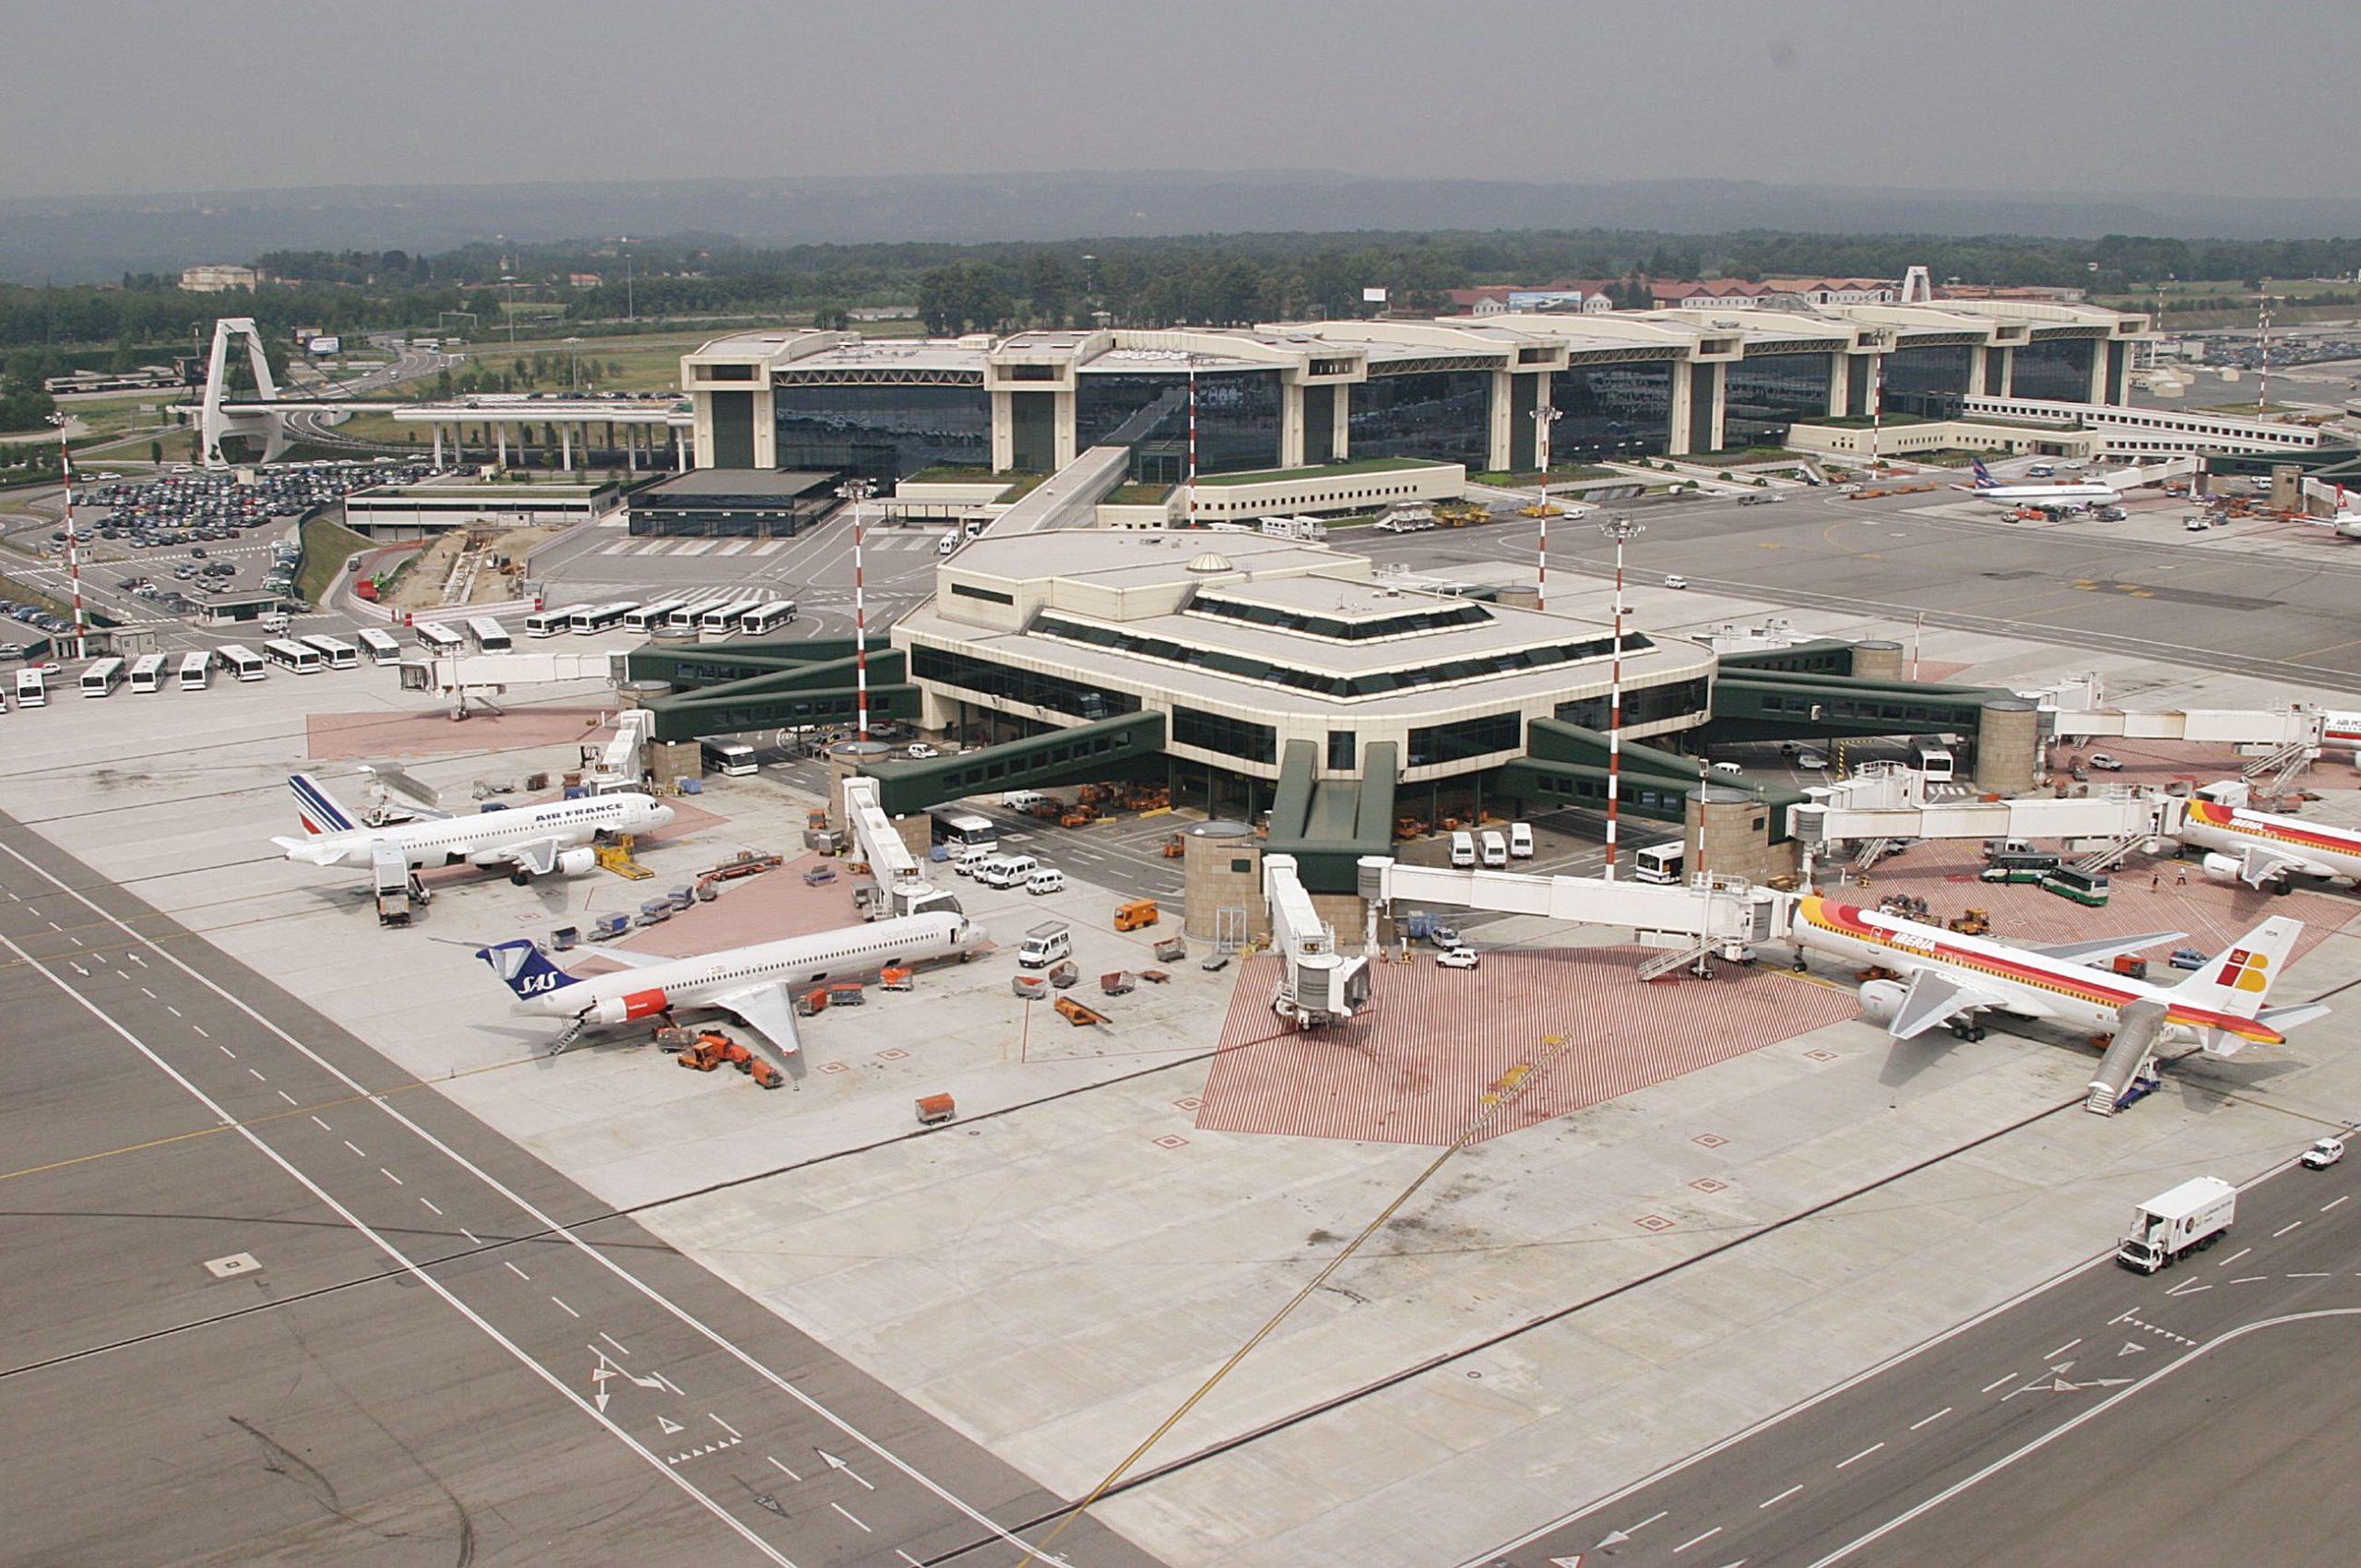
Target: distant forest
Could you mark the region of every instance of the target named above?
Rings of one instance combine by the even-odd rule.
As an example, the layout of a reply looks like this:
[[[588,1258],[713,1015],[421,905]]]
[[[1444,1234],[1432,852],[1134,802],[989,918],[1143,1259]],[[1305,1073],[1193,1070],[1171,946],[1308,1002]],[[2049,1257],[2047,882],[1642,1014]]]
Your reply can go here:
[[[2351,276],[2361,267],[2361,240],[2197,241],[2116,236],[2089,240],[2006,236],[1842,235],[1748,232],[1706,236],[1633,231],[1593,232],[1272,233],[968,245],[916,243],[756,248],[709,236],[612,242],[496,247],[479,244],[431,256],[381,252],[278,252],[253,258],[274,279],[251,293],[187,294],[170,275],[126,274],[118,286],[0,287],[0,371],[18,388],[65,368],[135,362],[178,345],[198,346],[217,315],[251,315],[279,338],[303,325],[346,335],[385,328],[435,332],[452,312],[475,312],[477,340],[488,339],[509,299],[540,337],[708,323],[787,318],[845,326],[860,308],[911,306],[936,333],[1109,323],[1120,326],[1220,325],[1366,314],[1362,290],[1383,287],[1396,307],[1438,311],[1451,288],[1574,277],[1614,280],[1628,293],[1649,279],[1857,276],[1897,278],[1912,264],[1928,265],[1938,280],[2082,287],[2098,294],[2133,292],[2164,279],[2213,279],[2254,291],[2264,279]]]

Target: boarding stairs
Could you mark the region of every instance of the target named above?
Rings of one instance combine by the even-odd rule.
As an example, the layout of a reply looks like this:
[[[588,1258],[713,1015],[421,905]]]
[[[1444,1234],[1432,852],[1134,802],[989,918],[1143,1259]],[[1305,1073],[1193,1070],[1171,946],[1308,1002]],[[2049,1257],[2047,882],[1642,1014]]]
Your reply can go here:
[[[1706,966],[1716,948],[1715,944],[1701,942],[1683,948],[1668,951],[1642,964],[1635,972],[1636,980],[1644,983],[1666,978],[1685,968],[1693,968],[1703,976],[1711,972]]]
[[[2099,1115],[2115,1115],[2137,1078],[2153,1075],[2152,1059],[2167,1011],[2165,1003],[2142,999],[2120,1008],[2118,1029],[2089,1085],[2084,1110]]]
[[[2152,833],[2144,829],[2117,837],[2072,862],[2072,870],[2087,873],[2098,873],[2114,871],[2129,854],[2150,839]]]
[[[2281,794],[2285,792],[2285,787],[2315,759],[2319,751],[2307,738],[2286,742],[2271,753],[2250,763],[2241,770],[2241,778],[2259,794]],[[2259,783],[2267,774],[2270,779],[2266,785]]]
[[[1864,842],[1851,863],[1851,869],[1857,876],[1872,869],[1878,861],[1895,849],[1897,841],[1892,837],[1876,837]]]

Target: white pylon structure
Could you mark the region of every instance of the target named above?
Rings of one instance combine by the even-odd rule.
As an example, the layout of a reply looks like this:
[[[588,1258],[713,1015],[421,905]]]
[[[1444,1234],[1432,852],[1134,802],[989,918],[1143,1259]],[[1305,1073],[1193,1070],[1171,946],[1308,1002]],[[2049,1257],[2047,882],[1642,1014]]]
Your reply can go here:
[[[263,462],[276,459],[288,445],[282,413],[275,409],[227,409],[223,403],[229,350],[232,339],[243,337],[259,400],[269,403],[279,396],[255,322],[251,318],[217,318],[208,362],[207,377],[198,418],[199,460],[206,469],[229,467],[219,445],[225,435],[260,438]]]

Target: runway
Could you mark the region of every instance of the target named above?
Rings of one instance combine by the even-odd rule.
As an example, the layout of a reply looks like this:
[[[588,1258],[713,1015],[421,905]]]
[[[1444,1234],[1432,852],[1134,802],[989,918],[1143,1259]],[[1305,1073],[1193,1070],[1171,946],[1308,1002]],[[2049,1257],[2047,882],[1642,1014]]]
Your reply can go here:
[[[11,1338],[0,1372],[0,1438],[14,1491],[8,1559],[22,1563],[247,1562],[386,1552],[463,1563],[504,1553],[553,1563],[645,1561],[923,1564],[991,1542],[1014,1562],[1023,1550],[1010,1527],[1059,1514],[1052,1498],[401,1074],[352,1036],[6,817],[0,817],[0,1004],[11,1047],[0,1059],[6,1169],[0,1170],[0,1231],[13,1263],[0,1287]],[[1087,1520],[1058,1543],[1074,1563],[1145,1563],[1151,1560]]]

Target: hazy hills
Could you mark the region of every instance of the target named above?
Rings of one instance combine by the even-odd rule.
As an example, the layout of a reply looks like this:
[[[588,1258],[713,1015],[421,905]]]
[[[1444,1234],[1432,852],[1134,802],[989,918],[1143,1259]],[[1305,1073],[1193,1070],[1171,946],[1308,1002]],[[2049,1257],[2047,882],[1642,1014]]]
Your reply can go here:
[[[270,249],[394,249],[428,254],[501,235],[525,241],[698,232],[764,245],[919,240],[958,243],[1130,237],[1214,232],[1549,229],[1712,232],[1750,229],[1806,232],[2094,237],[2111,233],[2187,238],[2319,238],[2361,232],[2361,201],[2127,194],[2102,196],[1857,189],[1710,180],[1574,184],[1355,177],[1317,173],[1216,174],[1149,172],[855,178],[695,179],[597,183],[351,187],[0,200],[0,278],[21,282],[104,280],[203,262],[243,262]]]

